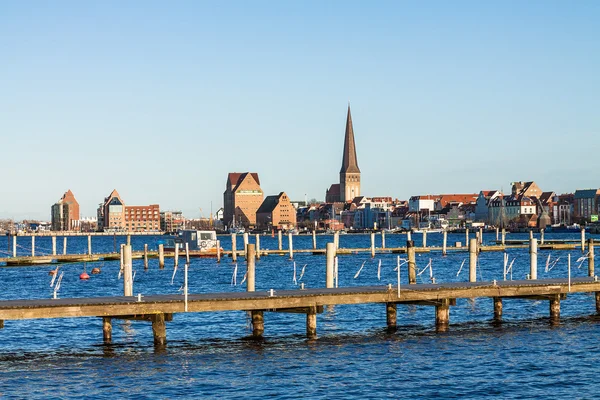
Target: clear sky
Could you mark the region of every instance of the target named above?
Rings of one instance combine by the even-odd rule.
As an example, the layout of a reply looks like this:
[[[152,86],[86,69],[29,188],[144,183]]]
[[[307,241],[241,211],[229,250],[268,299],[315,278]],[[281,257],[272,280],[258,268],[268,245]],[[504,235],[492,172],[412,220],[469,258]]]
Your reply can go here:
[[[128,205],[160,204],[161,209],[180,209],[190,218],[220,208],[228,172],[258,171],[265,195],[286,191],[293,199],[324,198],[326,188],[339,179],[347,103],[351,103],[363,195],[405,198],[416,194],[476,192],[491,189],[509,190],[511,180],[536,180],[543,190],[562,192],[600,186],[600,1],[316,1],[174,1],[4,1],[0,2],[0,124],[1,180],[0,217],[50,219],[50,206],[70,188],[80,203],[82,216],[93,216],[97,206],[115,187]]]

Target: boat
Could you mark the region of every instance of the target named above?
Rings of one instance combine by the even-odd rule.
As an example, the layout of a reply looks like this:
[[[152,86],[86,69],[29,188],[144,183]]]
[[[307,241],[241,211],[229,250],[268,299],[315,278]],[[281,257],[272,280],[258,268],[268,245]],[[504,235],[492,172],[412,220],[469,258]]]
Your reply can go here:
[[[176,246],[181,251],[185,251],[186,245],[187,244],[190,251],[201,252],[200,256],[217,256],[217,238],[216,231],[212,230],[207,231],[193,230],[179,230],[175,236],[165,238],[164,247],[165,251],[174,251]]]

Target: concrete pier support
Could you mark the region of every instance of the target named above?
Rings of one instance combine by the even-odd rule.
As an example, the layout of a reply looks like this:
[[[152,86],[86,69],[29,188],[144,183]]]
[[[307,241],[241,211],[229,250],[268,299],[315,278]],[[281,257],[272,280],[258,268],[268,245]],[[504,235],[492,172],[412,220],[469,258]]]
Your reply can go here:
[[[447,331],[449,326],[449,301],[445,299],[439,304],[435,306],[436,315],[436,322],[435,320],[436,327],[436,331],[441,332]]]
[[[110,317],[103,317],[103,342],[106,344],[110,344],[112,341],[112,318]]]
[[[57,253],[57,247],[56,240],[56,236],[52,236],[52,255],[56,255]]]
[[[34,257],[35,255],[35,236],[32,235],[31,238],[31,256]]]
[[[410,239],[407,243],[407,247],[408,269],[408,276],[409,284],[416,284],[416,262],[414,242]]]
[[[559,321],[560,317],[560,295],[555,295],[549,300],[550,319],[555,322]]]
[[[153,314],[152,319],[152,327],[154,342],[155,347],[165,347],[167,342],[166,337],[166,328],[165,317],[164,313]]]
[[[147,270],[149,266],[148,263],[148,244],[144,244],[144,252],[143,256],[144,264],[144,269]]]
[[[312,241],[313,249],[316,249],[317,247],[316,234],[316,230],[313,230],[312,233]]]
[[[65,237],[67,236],[63,237],[63,255],[66,255],[67,253],[67,237]]]
[[[336,252],[334,243],[327,243],[326,246],[326,288],[334,288],[334,263]]]
[[[231,234],[232,252],[232,262],[236,262],[237,260],[237,253],[236,238],[236,234],[234,233],[232,234]]]
[[[478,257],[477,252],[478,243],[476,238],[472,238],[474,239],[470,239],[469,246],[469,282],[476,282],[476,278],[477,260]]]
[[[310,307],[309,310],[306,315],[306,334],[308,339],[316,339],[317,337],[317,316],[316,307]]]
[[[282,248],[282,231],[280,230],[278,230],[278,248],[281,252]]]
[[[375,233],[373,232],[372,231],[370,235],[371,243],[371,247],[370,245],[371,253],[371,257],[374,258],[375,256]]]
[[[293,258],[293,236],[291,232],[289,233],[288,234],[288,239],[289,257],[291,261]]]
[[[446,256],[447,252],[447,232],[445,229],[443,232],[442,255],[445,256]]]
[[[247,249],[247,277],[246,281],[247,285],[247,292],[255,292],[255,244],[248,244]]]
[[[588,258],[588,276],[593,277],[595,273],[595,269],[594,252],[595,254],[594,245],[594,240],[595,239],[592,238],[588,239],[588,253],[589,251]]]
[[[427,247],[427,232],[425,229],[422,234],[422,247],[425,248]]]
[[[255,238],[256,254],[256,258],[259,259],[260,259],[260,235],[256,233]]]
[[[383,229],[381,232],[381,237],[382,249],[385,249],[386,245],[385,240],[385,232]]]
[[[397,328],[397,304],[395,303],[386,303],[386,315],[387,327],[388,331],[395,331]]]
[[[264,332],[264,316],[263,311],[251,311],[252,325],[253,332],[252,335],[255,338],[260,338],[263,336]]]
[[[164,268],[165,261],[164,260],[164,246],[163,244],[159,244],[158,246],[159,264],[159,268],[162,269]]]
[[[535,280],[537,279],[538,251],[538,246],[537,239],[530,239],[530,279]]]
[[[88,255],[92,255],[92,240],[91,235],[89,235],[87,236],[88,250]]]
[[[132,264],[132,245],[125,245],[123,248],[123,278],[124,292],[124,296],[133,296],[133,287]]]
[[[502,298],[500,297],[494,297],[493,299],[494,317],[494,321],[499,322],[502,320],[503,307]]]

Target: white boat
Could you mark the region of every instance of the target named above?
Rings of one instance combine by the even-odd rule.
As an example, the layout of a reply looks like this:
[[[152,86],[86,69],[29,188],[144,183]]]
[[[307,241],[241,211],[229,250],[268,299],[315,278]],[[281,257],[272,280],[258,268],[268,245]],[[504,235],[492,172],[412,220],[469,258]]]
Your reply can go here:
[[[185,251],[185,244],[187,243],[190,251],[198,251],[207,256],[217,256],[217,240],[216,231],[183,230],[179,230],[175,236],[166,238],[164,245],[164,249],[168,251],[174,251],[176,246],[181,251]]]

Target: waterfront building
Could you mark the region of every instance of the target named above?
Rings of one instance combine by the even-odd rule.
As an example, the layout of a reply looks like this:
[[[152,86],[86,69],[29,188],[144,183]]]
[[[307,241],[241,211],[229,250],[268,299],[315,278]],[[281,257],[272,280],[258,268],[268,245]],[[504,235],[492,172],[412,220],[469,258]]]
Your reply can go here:
[[[223,223],[229,227],[234,226],[242,226],[247,229],[256,225],[256,213],[263,202],[264,194],[260,186],[260,181],[257,173],[249,173],[251,172],[239,173],[236,172],[228,174],[226,189],[224,193],[224,202]]]
[[[478,222],[490,223],[488,218],[489,216],[489,212],[488,210],[490,201],[496,198],[501,195],[501,192],[497,190],[482,190],[479,194],[476,201],[475,214],[474,220]]]
[[[587,222],[594,222],[598,221],[598,216],[600,213],[600,189],[584,189],[582,190],[576,190],[574,194],[574,210],[573,217],[576,222],[583,224]]]
[[[552,221],[554,225],[560,225],[567,226],[573,224],[574,202],[574,193],[568,193],[555,196],[553,202],[553,208]]]
[[[184,229],[184,224],[185,220],[181,211],[161,211],[160,214],[160,230],[167,233],[174,233],[181,229]]]
[[[133,206],[125,206],[125,230],[134,232],[137,231],[160,231],[160,210],[158,204],[151,204],[153,205]]]
[[[76,230],[78,226],[78,222],[80,218],[79,211],[79,204],[75,198],[70,188],[68,191],[64,193],[60,200],[51,207],[51,231],[67,231]]]
[[[343,202],[350,201],[361,194],[360,187],[361,187],[360,170],[358,166],[353,128],[350,105],[348,105],[347,117],[342,160],[342,164],[339,175],[339,184],[332,184],[326,192],[326,197],[325,201],[328,203]]]
[[[259,229],[281,229],[285,230],[290,229],[296,226],[296,209],[285,192],[281,192],[277,195],[267,196],[257,211],[256,216],[256,224]]]
[[[104,200],[99,206],[97,211],[98,231],[160,231],[160,214],[159,205],[155,204],[146,206],[127,206],[115,188]]]

